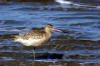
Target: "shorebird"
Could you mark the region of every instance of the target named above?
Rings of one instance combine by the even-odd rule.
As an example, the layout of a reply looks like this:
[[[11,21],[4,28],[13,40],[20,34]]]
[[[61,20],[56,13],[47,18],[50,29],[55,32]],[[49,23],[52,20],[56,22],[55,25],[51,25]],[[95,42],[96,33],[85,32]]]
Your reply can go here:
[[[45,27],[40,29],[36,29],[24,34],[23,33],[19,33],[19,35],[16,35],[14,39],[15,42],[17,42],[21,43],[26,46],[33,46],[34,48],[37,47],[44,45],[51,37],[51,31],[54,31],[52,30],[59,32],[64,32],[60,30],[55,28],[50,24],[47,24]],[[35,55],[34,53],[34,57],[35,59]]]

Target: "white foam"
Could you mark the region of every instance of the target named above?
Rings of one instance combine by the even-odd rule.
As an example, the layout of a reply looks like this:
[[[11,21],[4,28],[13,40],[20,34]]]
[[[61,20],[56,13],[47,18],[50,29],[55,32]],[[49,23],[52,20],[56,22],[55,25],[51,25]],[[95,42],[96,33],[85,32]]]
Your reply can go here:
[[[62,4],[72,4],[72,2],[70,1],[58,0],[55,1]]]
[[[82,7],[95,8],[100,8],[100,6],[97,6],[85,5],[78,3],[74,3],[70,1],[65,0],[67,1],[63,0],[55,0],[56,2],[61,4],[62,5],[71,5],[75,6]]]

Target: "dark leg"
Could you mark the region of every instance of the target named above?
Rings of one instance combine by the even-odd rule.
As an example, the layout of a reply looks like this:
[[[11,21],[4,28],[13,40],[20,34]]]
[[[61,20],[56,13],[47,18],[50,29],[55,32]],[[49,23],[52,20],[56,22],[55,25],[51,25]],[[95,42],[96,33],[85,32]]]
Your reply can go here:
[[[34,57],[34,61],[32,62],[32,66],[35,66],[35,48],[33,48],[33,52],[32,53]]]
[[[24,66],[24,60],[25,62],[24,55],[22,55],[24,50],[22,45],[20,48],[21,60],[20,65],[23,66]]]
[[[35,60],[35,47],[33,50],[34,62]]]

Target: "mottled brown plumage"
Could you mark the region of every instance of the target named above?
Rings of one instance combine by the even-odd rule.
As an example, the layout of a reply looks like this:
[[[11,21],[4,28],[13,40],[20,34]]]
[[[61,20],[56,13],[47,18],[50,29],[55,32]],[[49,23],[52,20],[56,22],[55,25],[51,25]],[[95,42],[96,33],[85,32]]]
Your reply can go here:
[[[36,30],[36,29],[33,31],[29,32],[25,34],[20,33],[19,35],[16,35],[14,41],[17,42],[24,44],[26,46],[32,46],[37,47],[42,45],[46,43],[51,37],[51,31],[53,30],[61,32],[63,31],[53,28],[54,27],[50,24],[47,24],[45,27],[39,30],[40,29]]]

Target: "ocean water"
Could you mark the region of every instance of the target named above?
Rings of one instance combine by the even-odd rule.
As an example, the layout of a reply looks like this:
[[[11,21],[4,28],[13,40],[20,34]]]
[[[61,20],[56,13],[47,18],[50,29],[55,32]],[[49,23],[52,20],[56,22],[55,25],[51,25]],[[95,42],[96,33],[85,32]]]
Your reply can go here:
[[[0,4],[0,66],[44,66],[100,66],[100,7],[99,9],[100,1],[98,0],[85,0],[87,1],[81,0],[44,0],[38,1],[40,0],[34,1],[30,0],[25,2],[23,1],[19,2],[21,1],[13,0],[15,1],[1,1]],[[12,38],[12,34],[13,35],[20,33],[25,33],[36,28],[40,28],[45,26],[47,24],[51,24],[56,28],[60,29],[64,31],[64,33],[52,32],[52,36],[51,40],[46,43],[45,45],[35,50],[35,54],[36,56],[34,61],[33,51],[35,49],[32,47],[28,47],[21,45],[23,44],[13,42]]]

